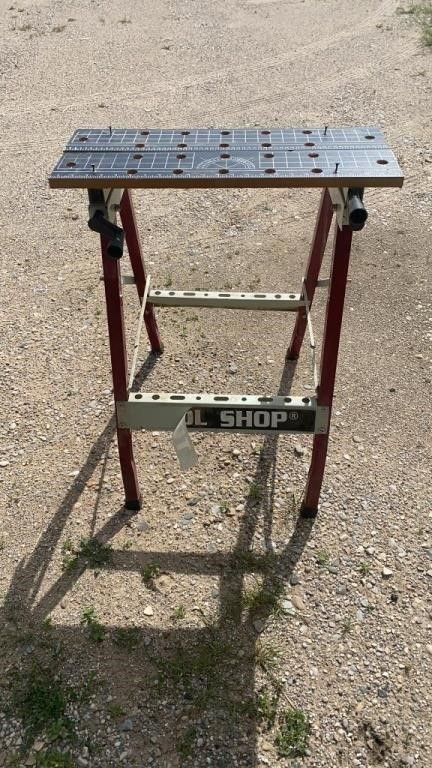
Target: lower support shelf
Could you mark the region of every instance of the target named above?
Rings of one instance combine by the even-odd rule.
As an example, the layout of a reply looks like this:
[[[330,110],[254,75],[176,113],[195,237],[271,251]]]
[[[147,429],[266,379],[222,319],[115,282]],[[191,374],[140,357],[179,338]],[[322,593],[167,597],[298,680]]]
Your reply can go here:
[[[116,402],[118,426],[122,428],[173,431],[184,416],[188,429],[197,431],[263,433],[309,433],[324,434],[328,431],[329,408],[317,405],[316,397],[260,396],[201,394],[145,393],[131,393],[127,401]]]

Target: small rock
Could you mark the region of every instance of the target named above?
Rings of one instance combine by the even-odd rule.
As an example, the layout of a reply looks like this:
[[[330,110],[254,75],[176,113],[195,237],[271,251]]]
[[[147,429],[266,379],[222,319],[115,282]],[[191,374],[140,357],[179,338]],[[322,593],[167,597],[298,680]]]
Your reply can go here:
[[[384,566],[381,572],[382,576],[384,579],[388,579],[392,577],[393,573],[393,571],[389,568]]]
[[[361,443],[362,441],[360,437],[355,435],[353,435],[353,442],[357,443]]]
[[[78,764],[84,768],[88,765],[88,761],[84,758],[82,756],[78,756],[77,761]]]
[[[150,530],[151,530],[151,526],[148,522],[144,521],[141,521],[137,523],[137,528],[139,531],[146,532]]]
[[[194,506],[198,504],[199,500],[198,496],[193,498],[187,501],[187,506]]]
[[[154,611],[153,608],[149,605],[145,607],[143,612],[145,616],[152,616],[154,615]]]
[[[297,456],[304,456],[306,453],[306,449],[298,444],[297,443],[294,447],[294,454]]]
[[[238,368],[236,364],[234,363],[229,363],[228,367],[227,369],[229,373],[233,375],[237,373],[238,372]]]
[[[296,609],[300,611],[304,611],[306,610],[306,606],[304,602],[300,596],[295,594],[294,594],[291,599],[292,604]]]
[[[295,586],[301,584],[300,579],[296,574],[292,574],[290,578],[290,584],[291,586]]]
[[[426,644],[426,650],[429,655],[432,656],[432,644],[428,644],[427,646]]]
[[[131,719],[127,718],[118,726],[119,730],[123,732],[127,732],[132,730],[133,728],[133,723]]]
[[[38,752],[39,751],[44,747],[44,742],[39,740],[36,740],[33,745],[33,750]]]
[[[287,615],[289,615],[293,616],[296,614],[296,610],[292,601],[287,599],[286,599],[281,602],[281,608],[283,612]]]
[[[2,460],[1,462],[0,460],[0,467],[3,468],[7,467],[10,463],[10,462],[6,460]]]
[[[259,634],[263,632],[265,628],[265,622],[262,620],[257,619],[253,622],[253,626],[256,632]]]

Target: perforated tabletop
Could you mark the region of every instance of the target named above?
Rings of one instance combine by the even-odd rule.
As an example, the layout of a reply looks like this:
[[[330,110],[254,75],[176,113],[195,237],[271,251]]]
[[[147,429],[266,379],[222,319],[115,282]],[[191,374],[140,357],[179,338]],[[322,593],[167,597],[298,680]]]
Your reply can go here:
[[[114,187],[335,187],[401,187],[403,182],[402,171],[379,129],[371,127],[324,128],[253,128],[217,129],[213,128],[157,129],[82,128],[75,131],[49,178],[50,187],[76,187],[91,188]]]

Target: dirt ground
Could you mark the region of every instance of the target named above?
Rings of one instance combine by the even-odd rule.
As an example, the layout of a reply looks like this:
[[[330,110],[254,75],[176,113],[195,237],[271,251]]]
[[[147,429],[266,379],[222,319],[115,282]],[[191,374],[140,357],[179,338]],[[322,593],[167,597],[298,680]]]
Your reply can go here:
[[[0,585],[1,607],[0,766],[179,767],[283,766],[312,768],[432,766],[431,705],[431,580],[432,574],[431,449],[431,279],[432,205],[431,51],[422,45],[414,15],[397,13],[397,1],[297,0],[123,0],[122,4],[105,0],[0,0],[0,326]],[[138,514],[125,513],[114,434],[113,405],[97,236],[87,228],[86,195],[81,191],[49,191],[47,177],[69,135],[79,126],[315,126],[380,124],[407,177],[403,189],[367,191],[365,201],[370,215],[365,230],[355,235],[338,371],[331,441],[320,512],[315,522],[297,518],[310,455],[310,439],[193,435],[200,465],[182,475],[168,435],[144,433],[134,435],[145,506]],[[219,190],[186,192],[144,191],[135,195],[144,248],[154,285],[186,288],[299,289],[318,199],[317,191]],[[293,317],[206,310],[159,310],[158,317],[166,351],[159,359],[148,355],[143,342],[140,374],[144,390],[273,393],[280,388]],[[312,387],[308,360],[303,353],[291,389],[301,395]],[[126,287],[127,325],[132,333],[138,309],[133,287]],[[317,336],[326,302],[323,291],[315,302]]]

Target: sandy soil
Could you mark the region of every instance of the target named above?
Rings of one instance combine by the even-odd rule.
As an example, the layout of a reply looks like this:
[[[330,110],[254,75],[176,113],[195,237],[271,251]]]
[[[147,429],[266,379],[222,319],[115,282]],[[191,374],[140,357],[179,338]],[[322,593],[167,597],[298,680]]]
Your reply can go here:
[[[0,765],[75,766],[305,766],[309,768],[431,766],[431,627],[432,525],[430,500],[432,307],[430,298],[432,171],[431,86],[432,59],[411,16],[396,14],[396,1],[292,0],[134,1],[0,0],[0,264],[0,395],[0,571],[2,638]],[[314,524],[296,518],[309,459],[310,439],[193,436],[201,459],[198,467],[181,475],[168,435],[137,434],[135,443],[145,503],[138,516],[125,514],[114,436],[113,407],[97,237],[86,228],[86,196],[80,191],[49,191],[46,176],[76,126],[318,125],[381,124],[406,174],[404,189],[367,192],[369,222],[355,238],[339,365],[332,437],[320,513]],[[177,287],[298,289],[318,198],[317,192],[219,191],[211,192],[143,192],[135,196],[145,251],[155,284]],[[158,317],[167,352],[158,360],[141,356],[143,388],[187,391],[191,384],[210,391],[273,392],[279,387],[292,320],[272,315],[234,316],[219,312],[159,311]],[[27,700],[33,715],[42,704],[29,685],[36,667],[47,680],[48,699],[61,687],[76,740],[46,717],[38,727],[22,703]],[[282,756],[283,716],[299,709],[311,722],[308,744]],[[107,564],[74,557],[82,540],[94,537],[106,545]],[[306,354],[296,370],[293,391],[301,395],[311,383]],[[131,331],[137,315],[136,296],[127,288],[127,324]],[[93,680],[89,696],[74,701],[69,690]],[[320,327],[326,298],[321,294],[316,305],[316,328]]]

